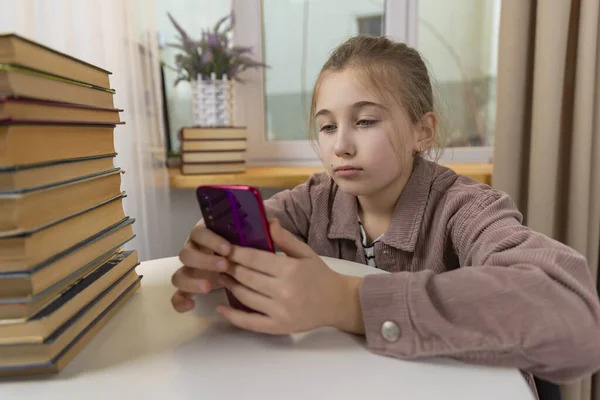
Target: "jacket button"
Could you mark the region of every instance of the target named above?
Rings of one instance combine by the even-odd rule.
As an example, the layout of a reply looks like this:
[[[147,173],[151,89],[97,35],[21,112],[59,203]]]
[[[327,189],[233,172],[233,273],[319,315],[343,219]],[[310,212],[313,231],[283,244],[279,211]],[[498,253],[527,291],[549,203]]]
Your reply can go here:
[[[391,321],[385,321],[382,325],[381,329],[381,333],[384,339],[389,342],[393,342],[397,341],[400,337],[401,332],[399,326],[395,322]]]

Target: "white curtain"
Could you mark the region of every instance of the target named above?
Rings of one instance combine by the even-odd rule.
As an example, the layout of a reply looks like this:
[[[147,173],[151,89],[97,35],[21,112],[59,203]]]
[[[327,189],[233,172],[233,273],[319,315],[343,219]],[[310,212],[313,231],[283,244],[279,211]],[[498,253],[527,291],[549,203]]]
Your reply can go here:
[[[116,164],[124,170],[122,188],[128,195],[124,203],[125,212],[136,219],[134,230],[137,236],[127,247],[138,250],[141,261],[168,256],[169,220],[169,192],[167,172],[164,160],[165,156],[158,51],[154,0],[0,0],[0,32],[5,33],[13,32],[111,71],[110,86],[116,90],[115,106],[124,110],[120,117],[127,124],[118,126],[115,132],[115,145],[118,153]]]

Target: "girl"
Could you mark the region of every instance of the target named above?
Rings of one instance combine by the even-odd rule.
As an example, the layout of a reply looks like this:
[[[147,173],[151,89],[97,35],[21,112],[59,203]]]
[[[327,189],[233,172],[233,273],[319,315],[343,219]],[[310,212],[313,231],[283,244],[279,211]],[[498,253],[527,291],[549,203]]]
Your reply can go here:
[[[438,125],[427,67],[416,50],[385,38],[355,37],[338,47],[323,67],[314,88],[311,111],[311,128],[316,127],[318,147],[328,173],[315,175],[304,184],[278,194],[264,203],[269,215],[272,240],[288,257],[231,245],[199,224],[194,229],[179,256],[184,266],[173,275],[173,284],[178,290],[171,299],[175,309],[181,313],[194,308],[193,295],[225,286],[242,302],[261,313],[250,314],[222,305],[217,310],[235,326],[258,332],[284,334],[328,326],[366,336],[367,346],[376,353],[407,359],[432,356],[449,356],[466,362],[517,368],[553,382],[567,382],[600,369],[600,302],[585,258],[566,246],[522,225],[522,216],[506,194],[476,182],[424,158],[423,154],[432,147]],[[318,255],[365,263],[392,272],[359,278],[340,275],[328,268]]]

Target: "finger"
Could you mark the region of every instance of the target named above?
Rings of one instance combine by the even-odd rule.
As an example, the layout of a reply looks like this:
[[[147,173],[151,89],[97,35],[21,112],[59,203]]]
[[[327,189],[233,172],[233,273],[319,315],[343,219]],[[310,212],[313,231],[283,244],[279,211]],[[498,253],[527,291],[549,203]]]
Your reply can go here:
[[[208,293],[212,288],[212,283],[216,281],[217,279],[216,273],[212,273],[198,270],[185,266],[180,268],[173,274],[171,279],[173,286],[182,291],[194,294],[203,293]]]
[[[234,246],[228,258],[231,264],[239,264],[271,276],[276,276],[280,269],[280,264],[285,257],[274,253],[247,247]]]
[[[278,220],[274,219],[269,221],[270,235],[275,245],[284,253],[288,256],[296,258],[306,258],[313,257],[315,254],[313,250],[305,243],[301,241],[295,236],[281,226]]]
[[[191,298],[192,294],[183,292],[178,290],[171,298],[171,302],[173,307],[177,312],[182,313],[186,312],[194,308],[195,304],[194,300]]]
[[[229,267],[229,261],[225,258],[221,256],[213,254],[211,250],[207,248],[202,248],[191,242],[188,242],[182,249],[179,254],[179,259],[181,263],[189,267],[205,270],[223,272]]]
[[[267,297],[272,298],[275,291],[274,287],[277,285],[277,281],[274,277],[240,265],[238,264],[234,264],[228,270],[226,274],[234,278],[238,282],[244,286],[249,288]]]
[[[223,256],[227,256],[231,250],[231,244],[223,238],[210,230],[201,225],[192,229],[190,236],[190,241],[194,243],[200,247],[204,247],[214,252]]]
[[[200,227],[205,227],[205,223],[203,219],[200,219],[196,224],[193,229],[197,229]],[[185,245],[186,244],[190,242],[191,242],[191,233],[186,239]]]
[[[219,305],[216,310],[220,314],[232,324],[240,328],[256,332],[272,334],[278,334],[283,333],[278,327],[275,321],[268,316],[255,313],[250,313],[239,310],[223,305]]]
[[[220,276],[219,281],[227,289],[241,302],[248,307],[268,315],[272,307],[272,301],[267,297],[251,289],[246,287],[229,276],[224,274]]]

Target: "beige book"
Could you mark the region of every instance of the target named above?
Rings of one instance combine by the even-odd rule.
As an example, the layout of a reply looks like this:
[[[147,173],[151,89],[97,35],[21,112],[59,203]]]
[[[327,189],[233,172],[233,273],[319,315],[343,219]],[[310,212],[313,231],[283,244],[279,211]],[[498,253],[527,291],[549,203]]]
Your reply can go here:
[[[245,127],[185,127],[180,130],[180,140],[197,140],[214,139],[218,140],[233,139],[247,139],[247,132]]]
[[[5,372],[7,367],[15,368],[21,366],[46,364],[53,363],[54,359],[58,357],[87,330],[94,325],[96,320],[101,319],[117,304],[138,288],[141,278],[133,269],[123,279],[86,305],[84,309],[73,318],[69,320],[58,330],[50,336],[46,337],[45,343],[29,343],[0,345],[0,371]]]
[[[227,152],[185,152],[181,154],[183,164],[184,163],[218,163],[222,162],[224,163],[241,162],[245,162],[245,152]]]
[[[108,174],[30,192],[11,194],[0,194],[0,235],[8,235],[25,232],[38,226],[54,222],[107,200],[114,198],[121,193],[121,173],[117,171]]]
[[[55,223],[40,227],[28,232],[12,236],[0,237],[0,272],[11,272],[29,270],[51,258],[55,258],[86,241],[101,232],[126,219],[123,207],[123,194],[119,197],[107,202],[102,203],[82,212],[67,217]]]
[[[54,374],[62,371],[95,336],[111,319],[127,302],[141,286],[141,282],[139,280],[125,292],[114,302],[96,319],[89,325],[70,343],[50,361],[43,364],[20,365],[16,368],[0,368],[0,376],[20,376],[50,374]]]
[[[0,125],[0,168],[7,168],[31,164],[38,164],[53,161],[60,161],[68,159],[77,159],[94,156],[111,155],[115,153],[114,140],[114,125],[90,125],[30,124],[21,123],[17,124],[8,124]]]
[[[204,151],[242,151],[246,150],[247,146],[246,140],[187,140],[181,142],[181,149],[183,152]]]
[[[61,295],[80,280],[92,273],[114,257],[122,250],[121,245],[114,248],[106,249],[103,254],[80,268],[73,274],[36,295],[22,298],[12,298],[4,299],[0,298],[0,321],[9,323],[12,320],[17,320],[28,319],[34,316],[50,303],[57,297]]]
[[[128,219],[95,236],[79,247],[66,254],[62,254],[59,258],[50,260],[30,270],[19,271],[0,274],[0,299],[26,299],[40,293],[65,279],[69,279],[74,274],[99,257],[109,249],[118,248],[135,237],[132,226],[134,219]]]
[[[20,343],[41,343],[49,336],[89,303],[139,264],[137,251],[119,252],[117,255],[87,276],[79,281],[53,300],[35,315],[28,319],[0,321],[0,345]]]
[[[20,120],[43,121],[71,122],[88,123],[119,123],[121,110],[113,108],[102,108],[70,103],[55,102],[24,98],[6,97],[0,97],[0,120]]]
[[[110,88],[109,78],[110,72],[99,67],[45,46],[15,34],[0,35],[0,63],[13,64],[17,64],[31,68],[39,68],[48,73],[65,76],[73,80],[77,80],[101,87],[106,88]]]
[[[82,159],[54,162],[35,166],[17,167],[4,170],[0,170],[0,192],[17,191],[27,189],[33,189],[77,179],[94,174],[99,174],[110,171],[115,169],[114,158],[114,154],[111,155]]]
[[[62,79],[56,76],[50,75],[8,64],[0,64],[0,95],[26,97],[51,101],[72,103],[105,108],[114,108],[114,91],[84,84],[79,82]]]

